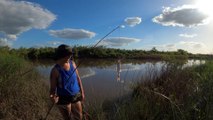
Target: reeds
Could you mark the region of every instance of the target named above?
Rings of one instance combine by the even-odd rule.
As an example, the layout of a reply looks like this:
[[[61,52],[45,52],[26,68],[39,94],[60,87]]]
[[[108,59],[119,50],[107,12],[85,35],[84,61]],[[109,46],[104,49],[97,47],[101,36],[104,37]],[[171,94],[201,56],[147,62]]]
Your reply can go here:
[[[155,120],[194,120],[213,119],[213,87],[213,62],[207,62],[206,64],[198,66],[190,67],[182,69],[179,65],[171,65],[163,68],[160,76],[152,77],[153,79],[146,78],[142,83],[138,83],[134,89],[131,100],[123,104],[120,104],[118,115],[112,119],[121,120]]]
[[[182,68],[180,64],[166,64],[160,71],[160,73],[155,72],[150,67],[145,69],[150,69],[150,73],[146,76],[139,77],[138,73],[135,78],[141,79],[141,82],[133,86],[133,91],[131,95],[124,96],[117,100],[105,101],[101,104],[92,103],[88,103],[86,111],[89,116],[88,118],[94,120],[103,120],[107,119],[114,120],[183,120],[207,120],[213,119],[213,62],[210,61],[205,63],[204,65]],[[0,53],[0,119],[27,119],[25,120],[43,119],[51,105],[48,95],[48,87],[45,83],[42,76],[37,73],[32,64],[23,59],[18,57],[14,54],[10,54]],[[60,113],[58,112],[56,107],[53,107],[47,119],[61,119]]]
[[[208,120],[213,119],[213,70],[213,62],[207,62],[204,65],[187,67],[183,69],[181,64],[166,64],[158,73],[151,68],[149,68],[151,73],[145,76],[141,77],[141,82],[133,86],[133,91],[131,95],[120,98],[117,100],[107,101],[103,102],[101,107],[98,107],[101,109],[95,109],[98,111],[89,111],[93,116],[93,120],[142,120],[204,120]],[[95,106],[89,106],[92,108]]]
[[[41,119],[46,113],[50,104],[50,101],[48,97],[48,86],[45,84],[42,76],[37,73],[32,64],[21,58],[16,56],[15,54],[0,54],[0,107],[0,119],[9,120],[23,119],[26,120]]]

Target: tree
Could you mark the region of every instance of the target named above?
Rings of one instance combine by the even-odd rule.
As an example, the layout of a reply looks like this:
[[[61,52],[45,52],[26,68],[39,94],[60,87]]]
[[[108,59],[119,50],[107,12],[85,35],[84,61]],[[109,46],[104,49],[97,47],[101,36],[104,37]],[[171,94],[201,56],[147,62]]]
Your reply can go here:
[[[180,49],[178,49],[177,52],[182,55],[188,55],[188,52],[184,50]]]
[[[159,51],[155,48],[157,47],[153,47],[151,50],[152,53],[157,53]]]

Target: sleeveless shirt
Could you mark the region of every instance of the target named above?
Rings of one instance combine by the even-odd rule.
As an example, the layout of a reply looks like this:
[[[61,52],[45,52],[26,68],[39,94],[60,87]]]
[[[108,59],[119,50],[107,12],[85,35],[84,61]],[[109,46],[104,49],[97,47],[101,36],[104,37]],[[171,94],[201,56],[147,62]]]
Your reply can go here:
[[[57,63],[55,66],[56,68],[59,72],[59,78],[57,82],[57,95],[62,96],[72,96],[80,92],[80,88],[78,83],[76,71],[74,71],[75,69],[73,66],[72,61],[68,62],[70,63],[70,69],[68,70],[66,70],[59,65]]]

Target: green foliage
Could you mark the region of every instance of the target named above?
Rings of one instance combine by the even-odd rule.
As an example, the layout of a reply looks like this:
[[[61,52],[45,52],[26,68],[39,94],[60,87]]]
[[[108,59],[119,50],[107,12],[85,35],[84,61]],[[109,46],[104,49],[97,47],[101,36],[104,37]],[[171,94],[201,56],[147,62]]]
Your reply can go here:
[[[182,69],[183,68],[176,64],[171,64],[163,69],[162,75],[158,77],[146,78],[145,82],[138,84],[135,88],[132,96],[130,100],[124,100],[124,103],[119,103],[116,116],[114,119],[118,120],[122,119],[123,120],[132,120],[130,119],[139,120],[169,120],[173,119],[178,120],[200,120],[209,119],[207,120],[213,119],[213,75],[213,62],[209,62],[200,66]]]
[[[180,120],[185,119],[189,120],[194,119],[194,120],[213,119],[213,62],[209,60],[206,64],[195,67],[182,69],[183,62],[175,63],[171,63],[163,69],[160,76],[153,76],[144,80],[145,82],[139,84],[134,89],[132,97],[117,102],[108,102],[98,107],[91,106],[90,111],[91,117],[98,120],[105,119],[128,120],[132,119],[137,120],[149,119],[159,120],[163,119],[166,120],[175,119]],[[53,59],[55,48],[29,48],[11,49],[8,47],[0,47],[0,119],[39,119],[45,116],[48,110],[50,103],[48,96],[48,86],[41,80],[43,79],[34,69],[33,65],[22,58],[39,59]],[[186,59],[189,57],[202,58],[212,58],[212,55],[194,55],[182,50],[178,50],[177,52],[162,52],[155,50],[150,51],[136,50],[127,50],[113,49],[101,47],[94,48],[90,47],[74,47],[74,57],[81,58],[122,58],[145,59],[163,60]],[[57,110],[53,109],[48,119],[58,119]],[[108,63],[102,63],[103,67]]]
[[[144,59],[163,60],[170,60],[179,59],[181,60],[190,58],[199,59],[212,59],[213,57],[212,55],[193,54],[189,53],[188,52],[181,49],[179,49],[176,51],[168,51],[164,52],[162,51],[158,51],[154,46],[150,51],[140,50],[127,50],[121,49],[107,48],[102,46],[96,47],[78,46],[74,46],[73,49],[74,52],[73,55],[74,58],[119,58],[138,59]],[[55,49],[55,48],[48,47],[40,48],[27,48],[11,49],[8,47],[0,47],[0,51],[6,53],[13,53],[17,55],[22,57],[27,58],[34,60],[39,59],[54,59],[55,57],[55,53],[54,55]]]
[[[188,53],[188,52],[181,49],[177,49],[179,50],[177,52],[181,55],[187,55]]]
[[[74,58],[117,58],[144,59],[164,60],[179,59],[186,59],[188,58],[188,54],[187,52],[183,50],[179,50],[176,52],[161,52],[154,48],[153,49],[149,51],[139,50],[125,50],[110,48],[106,48],[102,46],[98,47],[92,47],[78,46],[74,46],[73,49],[74,52],[73,55]],[[3,47],[5,48],[0,48],[1,49],[10,53],[14,53],[25,58],[28,58],[33,60],[40,59],[54,59],[54,56],[55,48],[48,47],[42,48],[28,48],[11,49],[10,51],[9,47]]]
[[[93,119],[94,120],[110,119],[111,120],[209,120],[213,119],[213,70],[213,61],[209,61],[205,64],[198,66],[189,67],[183,68],[184,62],[173,61],[168,63],[161,71],[162,72],[158,77],[155,73],[154,76],[149,76],[142,78],[142,82],[135,85],[134,89],[131,95],[124,96],[116,100],[110,100],[112,101],[105,100],[102,104],[98,106],[94,105],[89,106],[89,112]],[[149,71],[152,72],[152,70]]]

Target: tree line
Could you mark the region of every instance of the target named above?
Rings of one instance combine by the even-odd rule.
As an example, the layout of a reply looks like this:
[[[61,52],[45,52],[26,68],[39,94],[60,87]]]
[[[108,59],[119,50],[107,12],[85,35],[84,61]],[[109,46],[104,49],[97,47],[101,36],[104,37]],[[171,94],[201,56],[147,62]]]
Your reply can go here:
[[[131,50],[108,48],[102,46],[94,48],[95,47],[79,46],[74,46],[73,49],[73,57],[76,58],[117,58],[136,59],[145,59],[160,60],[164,60],[183,59],[193,58],[200,59],[209,59],[213,58],[213,56],[212,55],[204,54],[193,54],[181,49],[179,49],[176,51],[159,51],[154,47],[150,50],[137,50],[135,49]],[[4,53],[14,53],[19,56],[29,59],[33,60],[40,59],[54,59],[55,57],[55,49],[57,49],[52,47],[34,48],[24,48],[22,47],[18,49],[12,49],[6,46],[7,47],[0,47],[0,51]]]

